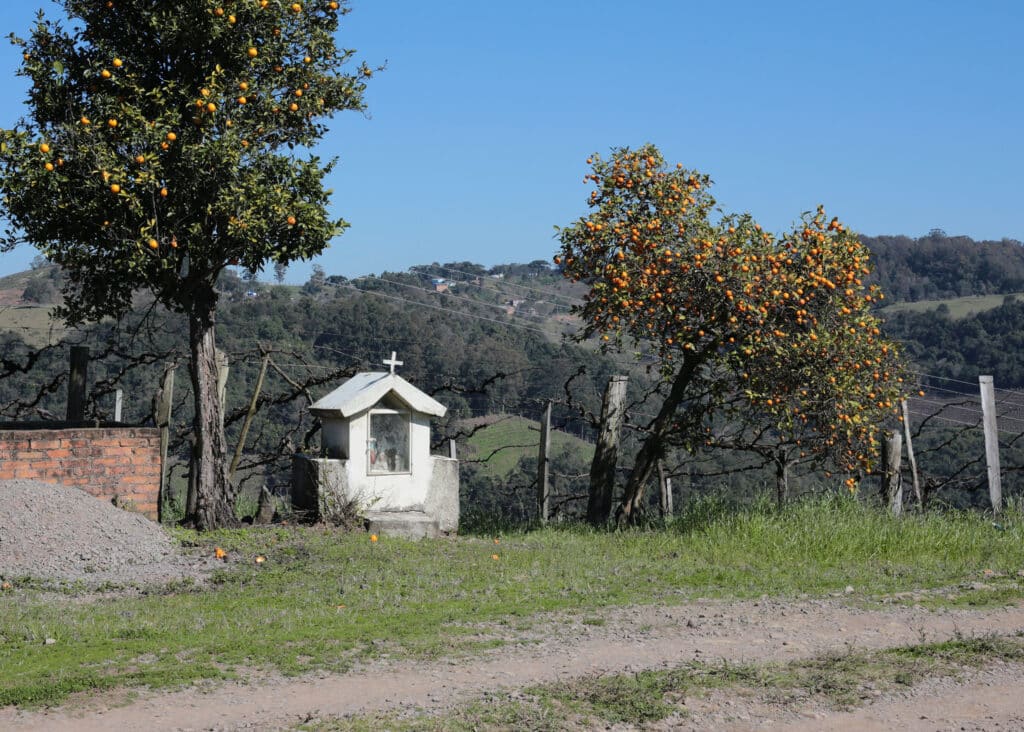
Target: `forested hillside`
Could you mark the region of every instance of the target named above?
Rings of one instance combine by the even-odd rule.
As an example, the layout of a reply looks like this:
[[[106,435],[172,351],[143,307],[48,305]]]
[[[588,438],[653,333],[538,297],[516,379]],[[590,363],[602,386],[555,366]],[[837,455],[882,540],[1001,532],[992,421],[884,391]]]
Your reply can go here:
[[[871,252],[876,270],[871,279],[880,285],[891,301],[912,301],[982,295],[1024,292],[1024,248],[1019,241],[1008,239],[997,241],[977,241],[965,236],[950,237],[939,231],[934,231],[916,240],[905,236],[861,237]]]
[[[549,399],[555,403],[553,425],[592,440],[603,388],[612,373],[630,374],[630,414],[621,469],[629,469],[631,439],[656,410],[657,396],[644,400],[655,377],[628,355],[606,358],[591,344],[576,344],[563,338],[579,328],[571,310],[583,293],[543,261],[486,268],[471,262],[423,265],[406,271],[349,279],[319,270],[302,286],[270,285],[229,271],[221,279],[218,342],[232,362],[227,391],[229,445],[235,445],[264,352],[273,358],[240,472],[253,487],[264,482],[283,491],[288,481],[288,456],[296,449],[317,449],[318,435],[304,407],[356,370],[374,369],[394,349],[404,363],[399,372],[449,406],[449,416],[435,434],[438,450],[446,436],[460,441],[464,492],[470,512],[528,516],[535,466],[532,450],[517,446],[515,467],[498,475],[479,461],[488,456],[472,450],[474,419],[514,414],[535,421]],[[887,333],[903,342],[912,367],[926,388],[952,386],[935,378],[964,382],[954,388],[970,393],[979,373],[993,374],[1000,388],[1024,388],[1024,305],[1012,293],[1024,292],[1024,247],[1014,241],[981,242],[935,233],[917,240],[904,237],[866,238],[877,264],[877,278],[891,303],[989,295],[988,309],[961,316],[957,301],[884,309]],[[112,418],[114,389],[125,391],[125,422],[153,424],[154,398],[165,367],[182,359],[185,330],[181,319],[141,303],[133,318],[76,331],[49,330],[43,307],[54,296],[60,273],[46,266],[0,282],[9,311],[0,322],[14,329],[0,333],[4,354],[0,393],[0,418],[21,420],[63,417],[68,343],[87,343],[95,356],[90,371],[90,415],[99,420]],[[680,497],[722,491],[732,496],[754,496],[772,483],[772,473],[757,456],[720,450],[670,456],[667,462]],[[589,461],[584,450],[556,454],[555,491],[564,497],[581,493]],[[191,415],[185,373],[176,375],[173,449],[180,458],[187,454]],[[975,434],[929,459],[950,475],[973,459]],[[792,480],[797,493],[828,486],[827,476],[795,470]],[[940,445],[950,436],[930,426],[921,446]],[[974,467],[957,478],[961,487],[976,479]],[[571,515],[580,505],[567,503],[560,508]]]

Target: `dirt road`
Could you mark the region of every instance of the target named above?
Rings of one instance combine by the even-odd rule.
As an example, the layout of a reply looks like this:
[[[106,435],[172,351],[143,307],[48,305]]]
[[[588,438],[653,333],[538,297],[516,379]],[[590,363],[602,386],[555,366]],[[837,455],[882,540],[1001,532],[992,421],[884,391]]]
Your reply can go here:
[[[346,674],[292,679],[270,678],[169,692],[144,692],[79,699],[61,708],[41,711],[0,710],[0,730],[216,730],[288,728],[310,718],[409,708],[442,709],[489,690],[507,689],[589,675],[661,668],[694,659],[762,662],[804,658],[846,649],[874,649],[980,635],[1024,633],[1024,605],[1002,609],[933,611],[903,606],[863,609],[839,600],[724,602],[703,601],[673,607],[645,606],[537,618],[529,628],[481,627],[481,633],[506,639],[504,646],[477,656],[428,662],[376,662]],[[688,717],[659,722],[658,729],[793,730],[1024,730],[1024,672],[1018,667],[996,665],[957,679],[930,679],[902,695],[882,695],[857,711],[840,713],[817,708],[775,708],[758,700],[716,692],[686,701]]]

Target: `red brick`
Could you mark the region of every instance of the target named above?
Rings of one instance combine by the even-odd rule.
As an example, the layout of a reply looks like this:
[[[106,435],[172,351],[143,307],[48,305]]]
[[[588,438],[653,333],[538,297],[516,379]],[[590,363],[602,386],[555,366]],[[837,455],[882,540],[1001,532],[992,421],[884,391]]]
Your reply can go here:
[[[61,446],[59,439],[50,439],[36,438],[30,440],[31,449],[46,450],[58,448]]]
[[[123,483],[131,485],[144,484],[152,484],[154,481],[152,476],[144,476],[132,474],[123,476],[122,481]]]
[[[63,459],[70,458],[72,454],[69,449],[52,449],[48,451],[48,454],[51,459]]]

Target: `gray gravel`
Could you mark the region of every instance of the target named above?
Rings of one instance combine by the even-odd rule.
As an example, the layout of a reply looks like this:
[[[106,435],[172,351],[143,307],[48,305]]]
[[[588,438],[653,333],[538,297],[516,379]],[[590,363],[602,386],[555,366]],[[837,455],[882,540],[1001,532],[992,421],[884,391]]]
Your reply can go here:
[[[83,583],[91,587],[109,584],[135,586],[158,584],[187,578],[198,579],[215,565],[215,560],[187,556],[161,526],[138,514],[120,509],[77,488],[28,480],[0,481],[0,578],[7,580],[28,577],[52,583]]]

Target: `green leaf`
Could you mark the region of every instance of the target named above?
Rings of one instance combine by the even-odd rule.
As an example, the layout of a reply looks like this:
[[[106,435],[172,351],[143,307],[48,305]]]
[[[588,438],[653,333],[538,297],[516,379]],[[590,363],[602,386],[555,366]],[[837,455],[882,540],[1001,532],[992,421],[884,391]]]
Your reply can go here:
[[[65,68],[62,62],[58,60],[55,60],[52,65],[53,70],[59,75],[63,75]]]

